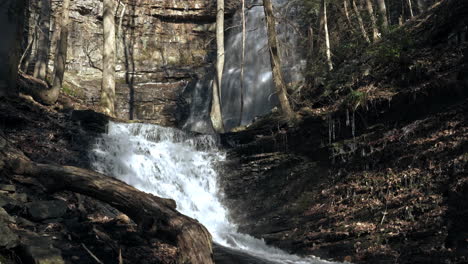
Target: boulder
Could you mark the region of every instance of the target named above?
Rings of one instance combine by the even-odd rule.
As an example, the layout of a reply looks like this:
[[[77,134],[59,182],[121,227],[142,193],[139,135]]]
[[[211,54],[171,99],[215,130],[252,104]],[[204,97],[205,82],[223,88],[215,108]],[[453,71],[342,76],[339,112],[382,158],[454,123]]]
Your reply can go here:
[[[100,133],[105,133],[107,129],[107,125],[109,121],[109,117],[101,113],[96,112],[91,110],[76,110],[72,112],[72,117],[71,115],[72,120],[81,122],[80,123],[81,127],[85,130],[89,132]]]
[[[17,235],[10,229],[8,225],[15,222],[14,218],[9,215],[4,209],[0,207],[0,249],[4,248],[9,249],[17,246],[19,239]]]
[[[0,184],[0,190],[2,190],[8,192],[14,192],[16,191],[16,187],[14,185],[6,184]]]
[[[0,249],[4,248],[8,249],[16,247],[18,245],[19,239],[17,235],[8,227],[6,223],[0,220]]]
[[[33,202],[26,204],[28,212],[32,219],[37,220],[42,220],[54,218],[59,218],[63,216],[66,212],[67,208],[67,204],[63,201],[59,200],[52,201],[41,201]]]
[[[52,246],[52,242],[49,238],[36,236],[38,235],[25,231],[20,234],[21,239],[18,254],[21,259],[23,263],[40,264],[64,264],[65,262],[62,257],[61,251],[58,249]]]

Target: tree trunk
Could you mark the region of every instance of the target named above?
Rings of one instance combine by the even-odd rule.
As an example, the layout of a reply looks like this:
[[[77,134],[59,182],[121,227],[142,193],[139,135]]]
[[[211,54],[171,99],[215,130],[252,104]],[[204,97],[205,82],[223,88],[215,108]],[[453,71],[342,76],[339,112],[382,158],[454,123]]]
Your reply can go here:
[[[211,113],[210,115],[214,130],[219,133],[224,132],[224,128],[222,115],[221,108],[221,99],[222,78],[224,66],[225,57],[224,44],[224,0],[217,0],[217,7],[216,30],[217,49],[216,72],[216,77],[213,82],[212,89],[212,100]]]
[[[410,17],[413,18],[414,16],[412,5],[412,4],[411,0],[407,0],[409,12],[410,13]]]
[[[270,54],[270,58],[272,70],[273,79],[276,89],[277,94],[283,114],[288,120],[294,120],[295,116],[290,105],[289,100],[287,96],[287,91],[282,74],[280,55],[279,47],[278,42],[276,30],[276,24],[271,0],[263,0],[265,15],[267,26],[268,42]]]
[[[127,215],[139,225],[140,230],[147,235],[161,238],[176,245],[180,250],[178,263],[212,264],[212,238],[208,231],[199,222],[176,211],[176,205],[173,200],[160,198],[140,191],[116,179],[88,170],[70,166],[60,166],[36,163],[28,159],[23,153],[12,147],[10,143],[0,135],[0,143],[3,147],[0,151],[0,161],[15,174],[26,175],[37,178],[46,189],[51,192],[66,190],[85,195],[109,204]]]
[[[329,34],[328,27],[327,8],[327,4],[326,0],[322,0],[324,21],[324,30],[325,34],[326,50],[327,62],[329,70],[330,71],[334,70],[333,69],[333,65],[331,57],[331,51]]]
[[[240,83],[241,81],[240,90],[240,107],[239,122],[239,126],[243,125],[242,124],[242,117],[244,110],[244,74],[245,54],[245,45],[246,31],[245,10],[245,0],[242,0],[242,45],[241,66],[241,70]]]
[[[240,107],[239,126],[243,125],[242,124],[242,122],[244,103],[244,76],[245,56],[246,35],[246,25],[245,10],[246,12],[245,5],[245,0],[242,0],[242,16],[241,14],[242,20],[242,47],[241,62],[240,83]]]
[[[37,48],[37,60],[35,66],[34,73],[34,77],[42,80],[46,80],[47,74],[48,63],[50,46],[50,31],[51,9],[51,0],[41,0],[40,12],[39,19],[39,28]]]
[[[349,26],[350,30],[354,31],[354,28],[350,18],[348,6],[348,0],[343,0],[343,4],[345,16],[347,20],[347,22]]]
[[[389,26],[388,20],[386,6],[385,0],[377,0],[379,22],[383,31],[386,31],[388,28],[388,24]]]
[[[315,40],[314,50],[315,50],[313,54],[315,58],[318,58],[319,50],[320,52],[321,37],[324,27],[323,2],[322,0],[320,3],[320,7],[319,12],[317,24],[318,24],[318,28],[317,37]]]
[[[0,97],[5,96],[15,96],[17,92],[18,63],[20,58],[20,45],[22,37],[24,18],[25,6],[23,0],[3,0],[0,5],[0,28],[1,26],[0,35],[0,81]]]
[[[103,112],[110,116],[115,116],[115,51],[116,47],[115,36],[115,0],[103,0],[103,34],[104,38],[103,49],[103,67],[101,91],[100,105]]]
[[[373,34],[373,40],[374,42],[378,40],[380,35],[377,26],[376,17],[375,17],[371,0],[366,0],[366,6],[370,17]]]
[[[51,91],[51,96],[56,101],[63,84],[64,75],[66,67],[67,52],[68,40],[68,34],[69,12],[70,0],[64,0],[62,8],[62,14],[59,27],[57,27],[57,30],[61,30],[57,41],[56,48],[55,60],[54,65],[54,72],[53,85]]]
[[[358,20],[359,25],[361,32],[363,36],[366,41],[366,42],[370,43],[370,40],[367,33],[365,28],[364,25],[362,17],[360,14],[360,12],[356,4],[355,0],[350,0],[352,1],[353,9]]]

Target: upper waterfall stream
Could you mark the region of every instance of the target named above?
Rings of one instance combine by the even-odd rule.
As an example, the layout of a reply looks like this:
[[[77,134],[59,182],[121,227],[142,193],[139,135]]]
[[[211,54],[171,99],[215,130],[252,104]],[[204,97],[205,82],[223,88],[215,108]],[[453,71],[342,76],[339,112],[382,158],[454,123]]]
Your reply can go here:
[[[216,138],[208,135],[194,135],[180,130],[147,124],[124,124],[111,122],[108,129],[108,133],[103,135],[96,143],[91,152],[92,164],[95,170],[117,178],[143,191],[165,198],[175,199],[179,211],[200,221],[212,234],[214,242],[242,253],[256,257],[265,261],[255,263],[331,263],[314,258],[302,258],[294,255],[290,255],[283,251],[266,245],[264,241],[257,239],[245,234],[238,233],[236,225],[229,220],[227,209],[221,203],[222,194],[218,187],[218,176],[216,168],[217,164],[225,159],[225,154],[218,149]]]

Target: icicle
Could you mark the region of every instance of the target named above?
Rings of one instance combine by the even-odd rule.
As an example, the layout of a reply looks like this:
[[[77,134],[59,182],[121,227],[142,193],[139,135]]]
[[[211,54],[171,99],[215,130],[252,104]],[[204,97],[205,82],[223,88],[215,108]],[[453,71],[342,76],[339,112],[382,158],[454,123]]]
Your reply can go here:
[[[349,111],[350,110],[346,109],[346,126],[349,126],[350,124]]]

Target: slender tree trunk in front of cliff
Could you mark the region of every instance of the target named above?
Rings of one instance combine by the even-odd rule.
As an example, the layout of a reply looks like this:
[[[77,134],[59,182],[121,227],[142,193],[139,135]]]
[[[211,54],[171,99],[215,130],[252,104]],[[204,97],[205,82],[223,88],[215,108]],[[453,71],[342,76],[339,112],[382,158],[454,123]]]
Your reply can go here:
[[[413,18],[414,16],[413,7],[412,9],[412,4],[411,0],[407,0],[409,12],[410,13],[410,17]]]
[[[327,8],[327,4],[326,0],[322,0],[323,9],[323,13],[324,19],[323,17],[324,23],[325,40],[326,46],[326,54],[329,71],[332,71],[333,69],[333,65],[331,57],[331,49],[329,33],[328,26]]]
[[[273,8],[271,0],[263,0],[265,15],[266,20],[267,24],[268,44],[270,53],[270,58],[272,70],[273,80],[276,88],[276,92],[278,97],[283,115],[289,120],[293,120],[295,116],[288,99],[286,86],[283,78],[281,66],[280,54],[279,47],[276,30],[276,23],[273,11]]]
[[[371,0],[366,0],[366,4],[367,10],[369,13],[373,35],[373,40],[374,42],[378,40],[380,35],[377,26],[376,17],[375,17],[373,8]]]
[[[39,30],[37,48],[37,59],[34,70],[34,77],[38,78],[42,80],[46,80],[47,74],[47,66],[49,57],[50,43],[50,31],[51,9],[51,0],[41,0],[40,4],[41,3],[39,19]]]
[[[217,8],[216,31],[217,49],[216,72],[216,77],[213,82],[212,89],[212,100],[211,113],[210,115],[213,127],[216,132],[220,133],[224,132],[224,128],[222,115],[221,108],[221,96],[222,78],[224,66],[225,57],[224,50],[224,0],[217,0]]]
[[[242,47],[241,62],[240,83],[240,109],[239,124],[237,125],[241,126],[242,125],[242,121],[244,104],[244,76],[245,56],[246,35],[246,25],[245,10],[246,12],[245,5],[245,0],[242,0],[242,30]]]
[[[378,12],[379,24],[381,25],[381,29],[385,32],[388,28],[389,22],[388,24],[387,10],[385,0],[377,0]]]
[[[103,68],[101,90],[100,106],[104,113],[111,116],[115,116],[115,51],[116,47],[115,36],[115,0],[103,0],[103,34],[104,38],[103,47]]]
[[[68,34],[69,12],[70,0],[64,0],[62,6],[62,13],[60,21],[60,31],[56,46],[56,50],[54,66],[54,73],[53,84],[51,94],[55,97],[54,101],[57,100],[61,87],[62,89],[63,82],[66,66],[67,53],[68,43]]]
[[[354,31],[354,28],[350,18],[348,4],[348,0],[343,0],[343,4],[345,16],[350,29]]]
[[[2,28],[0,32],[0,91],[0,97],[7,96],[13,96],[17,95],[18,64],[20,57],[20,45],[22,37],[25,9],[24,0],[2,0],[0,8],[0,24]]]
[[[366,40],[366,42],[370,43],[370,40],[366,31],[361,14],[360,15],[360,11],[358,8],[356,4],[356,0],[351,0],[352,2],[353,9],[358,20],[359,26],[364,39]]]

